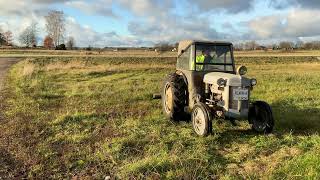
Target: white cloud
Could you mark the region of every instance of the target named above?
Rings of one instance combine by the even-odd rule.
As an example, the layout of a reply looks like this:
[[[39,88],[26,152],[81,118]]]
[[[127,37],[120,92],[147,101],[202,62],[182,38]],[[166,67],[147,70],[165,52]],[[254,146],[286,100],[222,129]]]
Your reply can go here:
[[[199,0],[195,1],[189,0],[190,3],[196,5],[200,10],[201,11],[217,11],[215,10],[226,11],[232,13],[238,13],[243,11],[247,11],[253,8],[253,4],[254,0]]]
[[[192,15],[188,16],[181,16],[175,13],[174,12],[175,5],[172,1],[144,0],[120,0],[120,4],[133,14],[138,17],[138,20],[134,20],[128,23],[128,31],[133,35],[137,37],[141,38],[142,41],[158,43],[159,42],[173,42],[178,41],[184,39],[213,39],[222,38],[223,34],[218,32],[213,28],[209,25],[211,24],[208,19]]]
[[[310,9],[319,9],[320,7],[320,1],[318,0],[270,0],[270,5],[276,8],[281,9],[289,7],[303,8]]]
[[[132,12],[136,15],[141,16],[154,16],[161,17],[166,16],[169,12],[174,6],[174,2],[171,0],[163,0],[161,1],[157,0],[118,0],[118,3],[123,7],[130,10]]]
[[[116,17],[116,16],[112,10],[112,0],[97,0],[96,2],[92,3],[93,2],[89,3],[84,1],[79,0],[75,0],[73,1],[69,1],[65,3],[68,6],[78,9],[83,12],[90,14],[98,15],[112,17]]]
[[[320,18],[318,15],[320,14],[320,10],[297,9],[293,9],[287,14],[276,15],[261,17],[253,20],[248,23],[248,25],[252,32],[259,38],[286,38],[307,37],[316,36],[320,35],[319,28],[320,30]]]
[[[96,31],[90,27],[82,25],[77,22],[76,22],[74,18],[68,17],[66,21],[66,27],[67,31],[66,33],[66,37],[71,36],[75,38],[76,42],[76,46],[83,47],[93,46],[97,47],[114,46],[140,46],[147,42],[144,42],[133,36],[121,36],[114,32],[101,33]]]

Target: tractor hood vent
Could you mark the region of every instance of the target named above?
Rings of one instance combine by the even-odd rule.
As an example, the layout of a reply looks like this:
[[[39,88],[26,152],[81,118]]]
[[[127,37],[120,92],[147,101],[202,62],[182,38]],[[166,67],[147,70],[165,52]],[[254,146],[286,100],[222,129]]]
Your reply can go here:
[[[207,74],[206,74],[203,79],[204,83],[211,84],[217,84],[218,79],[222,78],[226,80],[227,82],[226,86],[240,86],[238,87],[245,86],[251,86],[251,80],[243,76],[228,73],[218,72],[212,72]]]

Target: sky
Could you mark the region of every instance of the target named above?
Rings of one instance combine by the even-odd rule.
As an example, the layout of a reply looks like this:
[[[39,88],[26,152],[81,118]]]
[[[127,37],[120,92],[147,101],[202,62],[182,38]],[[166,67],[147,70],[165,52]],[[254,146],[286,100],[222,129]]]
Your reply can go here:
[[[44,16],[51,10],[64,11],[66,27],[65,39],[70,36],[75,38],[77,46],[82,47],[93,46],[97,47],[114,46],[130,46],[134,47],[145,46],[152,46],[157,43],[173,43],[185,39],[212,40],[228,40],[236,43],[251,40],[264,44],[269,44],[280,41],[309,41],[320,40],[320,0],[199,0],[195,1],[191,0],[10,0],[0,0],[0,30],[5,31],[9,30],[13,32],[15,44],[19,44],[18,39],[20,33],[33,22],[37,22],[39,30],[39,45],[46,33]]]

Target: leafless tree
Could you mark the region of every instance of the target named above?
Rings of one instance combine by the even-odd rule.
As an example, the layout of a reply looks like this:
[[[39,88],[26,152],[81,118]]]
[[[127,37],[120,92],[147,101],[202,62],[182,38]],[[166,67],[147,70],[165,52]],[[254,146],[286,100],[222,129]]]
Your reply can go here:
[[[235,43],[234,45],[234,49],[239,51],[244,50],[245,50],[245,44],[243,43]]]
[[[65,31],[65,21],[64,12],[62,11],[58,11],[52,10],[54,11],[50,11],[46,17],[45,15],[46,23],[46,29],[49,36],[53,39],[54,45],[54,46],[58,46],[63,40]]]
[[[7,31],[3,33],[3,38],[4,36],[5,43],[7,46],[12,45],[13,37],[13,35],[11,31]]]
[[[292,50],[294,47],[294,43],[292,42],[283,41],[282,43],[281,41],[279,45],[281,49],[288,50]]]
[[[19,38],[19,42],[27,47],[34,46],[38,45],[37,44],[37,35],[38,31],[37,29],[37,25],[36,23],[32,23],[31,25],[24,29],[24,31],[20,34]]]
[[[0,31],[0,46],[4,45],[5,43],[5,39],[2,33]]]
[[[176,48],[174,46],[176,45],[171,45],[168,43],[158,43],[156,44],[155,44],[154,48],[158,50],[159,52],[170,51],[174,48]]]
[[[299,40],[299,42],[298,40],[295,44],[295,48],[298,49],[302,49],[304,45],[304,42]]]
[[[244,44],[246,50],[256,50],[259,45],[259,44],[256,43],[256,41],[248,41],[250,42],[246,42],[245,45]]]
[[[68,49],[70,50],[74,50],[73,49],[75,46],[75,41],[74,37],[70,36],[66,44]]]

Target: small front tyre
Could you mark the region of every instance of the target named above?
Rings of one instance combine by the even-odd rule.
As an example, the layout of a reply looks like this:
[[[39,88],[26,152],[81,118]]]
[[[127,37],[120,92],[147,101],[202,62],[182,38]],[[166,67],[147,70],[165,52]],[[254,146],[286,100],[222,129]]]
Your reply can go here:
[[[260,133],[271,133],[273,129],[274,125],[274,120],[271,107],[270,106],[268,103],[261,101],[257,101],[253,103],[251,108],[249,110],[249,123],[252,124],[252,129],[257,132]]]
[[[191,114],[193,128],[196,134],[200,136],[205,136],[209,135],[212,131],[212,118],[210,110],[208,106],[202,103],[197,103],[194,107],[192,111],[192,116]]]

